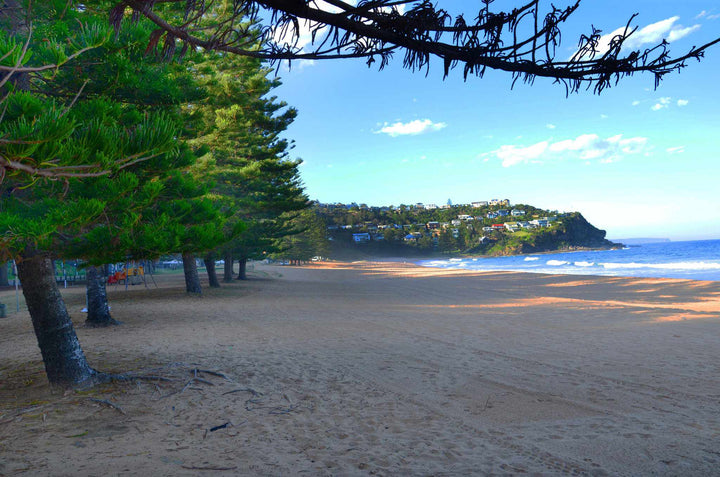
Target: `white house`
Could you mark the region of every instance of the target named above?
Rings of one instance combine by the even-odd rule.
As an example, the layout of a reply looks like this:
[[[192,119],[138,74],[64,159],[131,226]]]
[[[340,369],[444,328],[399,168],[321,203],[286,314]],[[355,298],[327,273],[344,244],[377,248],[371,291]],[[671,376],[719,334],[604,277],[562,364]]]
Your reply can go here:
[[[511,215],[515,217],[525,215],[525,210],[513,209],[511,211]]]
[[[480,201],[478,202],[472,202],[471,205],[473,208],[477,208],[489,206],[487,201]]]
[[[520,225],[516,222],[507,222],[503,225],[505,225],[505,227],[508,231],[513,232],[520,230]]]

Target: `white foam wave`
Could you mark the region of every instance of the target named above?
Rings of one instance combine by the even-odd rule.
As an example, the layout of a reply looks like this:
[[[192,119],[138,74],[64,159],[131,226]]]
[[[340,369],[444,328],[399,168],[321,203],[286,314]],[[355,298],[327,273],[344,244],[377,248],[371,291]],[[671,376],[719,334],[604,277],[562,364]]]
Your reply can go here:
[[[720,270],[720,263],[716,262],[681,262],[659,263],[639,263],[635,262],[623,263],[602,263],[598,264],[607,269],[621,269],[625,268],[632,269],[655,269],[678,270]]]
[[[595,265],[595,263],[594,262],[582,261],[578,261],[573,263],[575,264],[573,265],[580,267],[591,267]]]
[[[554,266],[559,266],[566,265],[570,262],[559,260],[550,260],[546,262],[547,265]]]
[[[423,266],[436,267],[444,267],[449,265],[448,261],[442,260],[435,260],[433,261],[427,261],[421,262],[422,267]]]
[[[539,257],[527,257],[523,260],[526,261],[535,261],[539,260]]]

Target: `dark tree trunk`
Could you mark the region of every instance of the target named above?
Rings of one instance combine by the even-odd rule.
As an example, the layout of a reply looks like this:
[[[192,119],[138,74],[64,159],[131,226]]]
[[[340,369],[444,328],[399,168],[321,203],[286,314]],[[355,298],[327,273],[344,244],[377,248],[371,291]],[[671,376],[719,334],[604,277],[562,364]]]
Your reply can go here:
[[[51,259],[47,256],[38,254],[25,256],[17,263],[18,275],[22,283],[22,287],[50,384],[54,386],[69,387],[90,381],[99,374],[89,366],[81,348],[63,299],[56,284]]]
[[[224,257],[224,277],[223,282],[230,283],[234,281],[233,272],[233,257],[231,252],[225,252]]]
[[[246,269],[247,262],[248,258],[240,258],[238,261],[239,266],[239,270],[237,278],[239,280],[247,280]]]
[[[186,288],[187,293],[200,294],[202,293],[195,257],[192,253],[183,253],[182,256],[184,272],[185,276]]]
[[[211,252],[206,255],[204,259],[206,267],[208,277],[209,281],[209,286],[212,288],[220,288],[220,284],[218,280],[215,265],[215,253]]]
[[[85,326],[102,327],[121,324],[112,318],[110,314],[106,289],[106,277],[97,267],[91,266],[86,269],[87,287],[87,307],[88,313]]]
[[[0,286],[9,286],[9,285],[8,276],[9,278],[8,269],[8,263],[4,262],[0,262]]]

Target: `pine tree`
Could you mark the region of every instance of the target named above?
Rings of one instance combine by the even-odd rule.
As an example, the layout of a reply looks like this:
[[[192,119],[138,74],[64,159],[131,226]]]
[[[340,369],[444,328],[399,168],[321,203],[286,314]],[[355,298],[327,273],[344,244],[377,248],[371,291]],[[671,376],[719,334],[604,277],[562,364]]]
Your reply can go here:
[[[50,384],[60,386],[71,386],[91,381],[99,376],[86,361],[55,280],[52,260],[54,251],[63,249],[65,238],[81,235],[102,219],[106,204],[102,197],[78,197],[70,193],[81,179],[108,177],[122,170],[171,152],[175,145],[176,130],[166,116],[151,114],[125,114],[115,117],[103,113],[116,106],[104,101],[86,101],[79,95],[54,97],[52,72],[108,40],[110,32],[101,20],[79,9],[61,9],[67,2],[48,2],[31,11],[25,10],[27,3],[18,1],[2,11],[0,19],[10,25],[0,32],[0,51],[3,55],[3,112],[0,124],[0,224],[0,259],[16,259],[20,279]],[[25,22],[31,18],[34,30]]]
[[[239,263],[239,278],[245,279],[245,265],[248,259],[263,257],[275,250],[275,242],[290,230],[285,224],[284,214],[305,209],[307,201],[299,177],[298,167],[301,161],[288,160],[289,143],[280,136],[296,116],[296,111],[268,94],[279,85],[279,80],[267,78],[270,71],[255,59],[206,55],[205,62],[191,67],[197,71],[208,94],[205,100],[188,108],[188,124],[192,125],[185,134],[198,137],[189,142],[200,151],[207,151],[204,160],[209,167],[202,169],[203,176],[214,181],[212,196],[227,218],[225,244],[219,249],[225,262],[225,281],[232,281],[232,264],[236,258]],[[210,283],[219,286],[214,269],[215,251],[210,251],[205,257]]]

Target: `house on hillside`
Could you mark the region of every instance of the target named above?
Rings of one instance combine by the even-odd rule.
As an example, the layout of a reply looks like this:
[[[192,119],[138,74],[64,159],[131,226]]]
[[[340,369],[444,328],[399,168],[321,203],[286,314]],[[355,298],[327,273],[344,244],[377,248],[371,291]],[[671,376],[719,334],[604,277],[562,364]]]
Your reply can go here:
[[[496,212],[488,212],[486,215],[487,218],[492,219],[496,218],[500,215]]]
[[[525,210],[513,209],[511,211],[511,215],[514,217],[522,216],[525,215]]]
[[[370,242],[371,238],[369,233],[354,233],[353,235],[353,239],[354,243],[366,243]]]
[[[497,211],[497,212],[499,216],[505,216],[509,215],[510,212],[508,210],[504,209],[501,209]]]
[[[514,232],[519,231],[521,227],[520,226],[517,222],[507,222],[504,224],[506,229],[510,232]]]
[[[505,230],[505,225],[503,224],[493,224],[491,228],[492,230],[497,231],[501,230]]]
[[[439,222],[435,221],[431,221],[426,224],[426,228],[430,230],[432,230],[439,229],[440,226]]]
[[[479,208],[488,206],[488,202],[486,201],[480,201],[476,202],[472,202],[471,205],[474,208]]]
[[[404,239],[407,242],[417,241],[418,239],[423,237],[422,233],[418,232],[411,232],[411,233],[405,236]]]
[[[462,214],[457,216],[458,219],[464,221],[470,221],[475,219],[470,215],[466,214]]]

